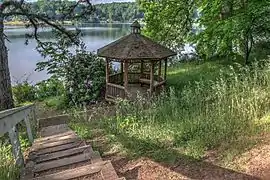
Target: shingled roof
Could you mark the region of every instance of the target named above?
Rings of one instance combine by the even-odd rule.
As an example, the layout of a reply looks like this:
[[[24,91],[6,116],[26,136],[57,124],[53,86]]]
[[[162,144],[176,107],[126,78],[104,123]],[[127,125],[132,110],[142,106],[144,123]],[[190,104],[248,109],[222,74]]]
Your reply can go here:
[[[155,42],[149,38],[145,36],[140,34],[140,24],[136,21],[131,25],[132,29],[132,33],[117,40],[99,49],[97,53],[99,57],[104,57],[113,59],[126,60],[147,60],[145,59],[152,60],[157,60],[176,55],[177,54],[168,48]]]

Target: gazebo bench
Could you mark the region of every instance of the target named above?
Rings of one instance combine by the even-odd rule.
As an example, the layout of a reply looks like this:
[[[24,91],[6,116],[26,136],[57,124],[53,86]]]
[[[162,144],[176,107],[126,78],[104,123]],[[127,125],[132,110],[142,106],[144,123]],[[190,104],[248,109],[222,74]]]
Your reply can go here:
[[[145,84],[150,85],[151,83],[150,79],[143,78],[139,78],[139,82],[142,84]],[[156,81],[154,81],[153,85],[155,86],[155,85],[159,83]]]

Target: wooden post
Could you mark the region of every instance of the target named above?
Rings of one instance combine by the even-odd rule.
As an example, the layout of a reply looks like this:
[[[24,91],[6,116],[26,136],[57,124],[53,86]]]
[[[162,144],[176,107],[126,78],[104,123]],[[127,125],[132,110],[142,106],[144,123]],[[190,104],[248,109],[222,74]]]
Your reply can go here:
[[[141,70],[140,71],[142,72],[140,72],[142,76],[144,72],[144,63],[142,59],[141,64]]]
[[[167,62],[167,57],[165,60],[165,66],[164,79],[166,82],[167,78],[167,65],[168,67]]]
[[[121,62],[121,68],[120,66],[121,70],[120,68],[121,78],[121,83],[125,82],[124,81],[124,74],[123,76],[124,70],[124,66],[122,60]]]
[[[35,104],[32,108],[32,112],[31,113],[33,122],[35,126],[34,128],[34,132],[35,130],[36,132],[39,127],[39,123],[37,119],[36,112],[36,107]]]
[[[29,116],[26,116],[24,119],[24,123],[25,121],[27,131],[29,142],[32,144],[34,140],[33,137],[31,126],[30,119],[29,121]]]
[[[150,78],[150,95],[152,95],[154,83],[154,63],[155,62],[151,61],[151,65]]]
[[[9,138],[12,145],[12,150],[15,160],[16,165],[18,165],[20,167],[24,166],[24,160],[21,150],[21,146],[20,144],[18,131],[16,125],[14,127],[9,130]]]
[[[107,85],[109,82],[109,74],[110,70],[109,63],[110,63],[108,58],[106,58],[106,87],[105,98],[107,98],[108,90],[108,85]]]
[[[162,64],[162,60],[159,60],[159,64],[158,75],[159,79],[161,76],[161,70]]]
[[[126,60],[125,59],[124,66],[124,81],[125,93],[125,97],[127,97],[128,93],[128,64]]]

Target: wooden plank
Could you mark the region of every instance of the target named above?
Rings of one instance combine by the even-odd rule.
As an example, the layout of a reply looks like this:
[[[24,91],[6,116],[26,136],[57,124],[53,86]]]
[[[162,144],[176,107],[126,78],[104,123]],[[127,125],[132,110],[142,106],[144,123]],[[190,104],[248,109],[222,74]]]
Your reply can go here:
[[[34,160],[38,163],[46,161],[55,159],[69,156],[80,153],[84,152],[87,149],[89,149],[89,152],[93,151],[90,145],[85,145],[87,146],[83,146],[79,147],[66,150],[52,153],[50,154],[46,154],[38,156],[36,160]]]
[[[68,144],[80,141],[80,138],[78,137],[74,137],[76,138],[62,140],[60,141],[51,142],[47,143],[40,143],[40,144],[38,143],[33,145],[31,149],[33,150],[31,151],[37,151],[42,149],[54,147],[66,144]]]
[[[154,86],[154,65],[155,65],[153,61],[152,60],[151,65],[150,69],[151,67],[150,76],[150,96],[152,94]]]
[[[115,171],[115,170],[112,165],[111,162],[110,163],[106,163],[102,169],[101,172],[101,176],[102,174],[103,179],[108,180],[118,180],[118,177],[116,172]]]
[[[51,153],[64,150],[70,149],[75,147],[79,147],[81,145],[85,143],[82,141],[79,142],[76,142],[68,144],[58,146],[44,149],[39,150],[35,152],[35,155],[39,155],[49,153]]]
[[[36,143],[51,142],[53,142],[59,140],[59,138],[61,139],[67,137],[67,136],[70,137],[70,135],[75,135],[77,134],[73,131],[71,130],[69,131],[55,135],[50,136],[42,138],[37,139],[33,142]]]
[[[129,66],[127,61],[125,59],[124,66],[124,83],[125,93],[125,97],[129,96],[128,95],[128,68]]]
[[[50,139],[46,141],[35,142],[34,145],[35,146],[40,146],[44,144],[53,143],[59,142],[61,141],[65,141],[71,139],[75,139],[79,137],[75,134],[71,134],[64,136],[60,136],[53,139]]]
[[[40,177],[35,178],[32,180],[68,180],[77,178],[89,175],[100,172],[103,167],[108,163],[110,162],[106,161],[105,162],[101,162],[84,166],[73,169],[71,169],[67,170],[52,174]]]
[[[57,160],[41,163],[36,165],[34,169],[34,172],[39,172],[55,168],[64,166],[81,162],[86,161],[91,159],[91,152],[85,152],[85,153],[69,157]]]
[[[165,62],[165,64],[164,77],[165,82],[167,79],[167,71],[168,61],[166,57]]]
[[[29,142],[32,144],[34,140],[33,137],[31,125],[29,118],[29,116],[26,116],[24,119],[25,125],[26,123],[26,128],[28,136]]]
[[[19,139],[18,128],[17,130],[16,124],[14,127],[9,130],[9,138],[12,145],[12,152],[15,159],[15,163],[20,167],[22,167],[24,164],[24,159],[21,151],[21,147]]]
[[[107,83],[107,85],[113,87],[124,90],[126,88],[120,85],[109,83]]]
[[[61,124],[59,125],[49,126],[41,129],[41,133],[40,131],[41,137],[45,137],[55,135],[61,133],[67,132],[67,131],[71,130],[68,126],[67,124]]]
[[[32,161],[28,161],[28,162],[21,172],[20,180],[28,180],[33,178],[34,177],[34,173],[33,171],[35,163]]]
[[[6,114],[1,117],[0,118],[0,136],[4,135],[6,133],[16,125],[22,121],[27,115],[31,113],[31,107],[26,106],[29,108],[27,109],[25,109],[25,106],[22,110],[21,108],[20,111],[9,113]]]
[[[159,60],[159,64],[158,73],[158,77],[161,77],[162,67],[162,60]]]
[[[98,151],[93,151],[92,156],[91,154],[92,158],[91,156],[91,162],[92,164],[97,163],[102,161],[102,159]]]

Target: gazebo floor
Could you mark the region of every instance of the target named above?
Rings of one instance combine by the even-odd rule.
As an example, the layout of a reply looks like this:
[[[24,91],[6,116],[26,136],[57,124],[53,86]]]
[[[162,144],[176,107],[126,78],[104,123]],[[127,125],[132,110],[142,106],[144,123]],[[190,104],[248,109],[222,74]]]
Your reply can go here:
[[[129,99],[131,100],[135,100],[139,98],[137,97],[141,97],[145,98],[149,97],[149,90],[148,92],[149,86],[144,85],[144,86],[139,85],[141,84],[130,84],[128,85]]]

